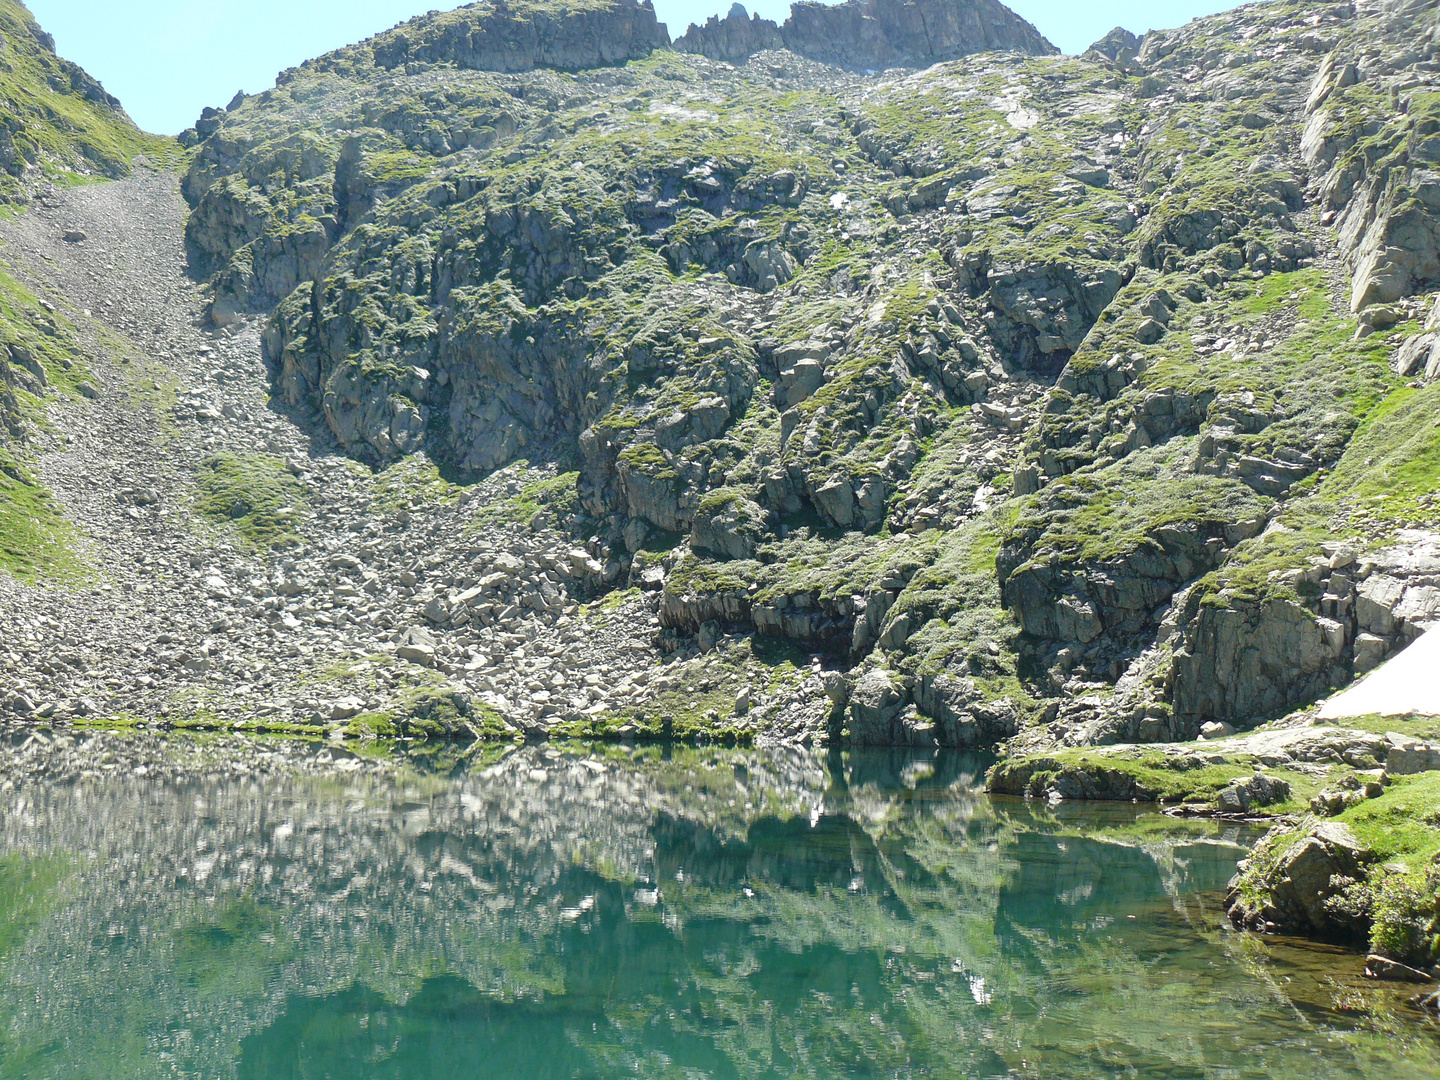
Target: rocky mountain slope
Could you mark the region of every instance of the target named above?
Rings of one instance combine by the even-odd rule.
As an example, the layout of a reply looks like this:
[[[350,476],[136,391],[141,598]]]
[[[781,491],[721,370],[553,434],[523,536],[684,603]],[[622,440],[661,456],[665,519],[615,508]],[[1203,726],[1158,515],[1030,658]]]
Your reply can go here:
[[[1433,817],[1440,731],[1431,721],[1352,718],[1343,729],[1314,727],[1309,705],[1381,664],[1440,619],[1440,56],[1440,15],[1421,0],[1257,4],[1139,39],[1118,28],[1080,57],[1062,57],[1032,28],[990,0],[799,4],[782,26],[734,10],[671,41],[647,5],[611,0],[506,5],[497,0],[425,17],[282,74],[273,90],[210,110],[177,143],[144,136],[85,74],[60,62],[23,9],[0,6],[4,125],[20,156],[0,188],[18,209],[0,223],[0,706],[9,721],[305,732],[334,739],[563,737],[1003,749],[990,790],[1039,798],[1127,798],[1282,821],[1233,883],[1226,907],[1243,926],[1369,936],[1381,971],[1439,961]]]
[[[53,39],[43,31],[23,5],[12,0],[0,0],[0,208],[26,207],[35,198],[55,194],[56,188],[128,176],[138,158],[144,164],[148,153],[160,164],[174,164],[177,155],[171,141],[141,133],[102,85],[77,66],[57,56]],[[33,299],[16,290],[8,276],[0,282],[4,295],[3,346],[0,350],[0,425],[9,439],[24,435],[26,406],[32,405],[39,390],[49,384],[60,356],[34,329],[53,339],[59,331],[50,311],[36,310]],[[16,480],[21,467],[8,455],[3,458],[11,482]]]
[[[78,67],[56,55],[54,43],[19,2],[0,0],[0,213],[10,217],[32,205],[59,201],[65,189],[128,176],[137,168],[177,166],[181,157],[173,141],[141,133],[103,86]],[[0,571],[27,577],[40,573],[62,577],[69,564],[58,538],[67,531],[62,512],[29,469],[27,451],[37,434],[50,427],[44,398],[55,395],[77,397],[94,389],[77,347],[68,305],[61,298],[43,299],[33,292],[12,250],[0,254]]]
[[[1036,30],[990,0],[800,4],[780,27],[735,11],[670,42],[650,7],[619,0],[475,5],[423,18],[281,74],[274,89],[207,111],[190,133],[180,199],[164,176],[68,190],[3,227],[6,248],[35,298],[67,316],[55,331],[90,390],[44,398],[47,425],[14,450],[73,523],[30,511],[0,602],[20,629],[1,658],[12,712],[375,733],[457,731],[1044,748],[1191,739],[1210,722],[1242,727],[1289,714],[1386,659],[1440,612],[1435,488],[1440,357],[1440,68],[1432,3],[1261,3],[1138,39],[1117,30],[1081,57],[1060,57]]]

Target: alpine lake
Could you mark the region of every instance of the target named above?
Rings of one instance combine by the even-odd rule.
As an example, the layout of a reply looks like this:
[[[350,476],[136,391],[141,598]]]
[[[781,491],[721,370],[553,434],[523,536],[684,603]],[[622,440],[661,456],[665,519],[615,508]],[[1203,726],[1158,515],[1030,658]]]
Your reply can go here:
[[[0,827],[0,1077],[489,1080],[852,1078],[1098,1078],[1367,1080],[1440,1076],[1440,1028],[1407,1002],[1417,988],[1366,982],[1357,955],[1316,943],[1239,934],[1223,920],[1219,896],[1257,832],[1242,823],[1178,819],[1139,806],[1029,803],[983,795],[983,757],[562,744],[359,757],[317,746],[313,770],[85,769],[8,781]]]

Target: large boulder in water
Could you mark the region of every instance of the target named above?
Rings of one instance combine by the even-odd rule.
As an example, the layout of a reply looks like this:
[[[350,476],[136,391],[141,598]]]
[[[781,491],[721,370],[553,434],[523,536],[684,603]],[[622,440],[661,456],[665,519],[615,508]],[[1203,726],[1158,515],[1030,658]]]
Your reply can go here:
[[[1374,857],[1343,822],[1328,821],[1313,825],[1297,837],[1291,829],[1274,830],[1264,838],[1233,881],[1225,905],[1234,924],[1250,928],[1335,934],[1355,932],[1359,927],[1330,901],[1341,893],[1347,884],[1362,878],[1365,865]]]

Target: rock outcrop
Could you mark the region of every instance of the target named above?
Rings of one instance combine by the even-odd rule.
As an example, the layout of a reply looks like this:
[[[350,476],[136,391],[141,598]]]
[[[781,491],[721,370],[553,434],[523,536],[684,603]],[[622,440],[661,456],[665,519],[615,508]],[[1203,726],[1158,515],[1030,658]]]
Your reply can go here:
[[[552,8],[543,5],[509,4],[502,0],[481,0],[446,14],[420,16],[368,42],[375,66],[391,71],[409,64],[450,65],[463,69],[515,72],[544,68],[582,70],[639,59],[670,44],[665,25],[658,23],[650,0],[585,0]]]
[[[1233,922],[1249,928],[1335,934],[1353,932],[1354,926],[1341,909],[1327,902],[1339,896],[1346,883],[1358,880],[1373,857],[1344,823],[1326,821],[1314,824],[1298,836],[1272,832],[1243,865],[1227,897],[1227,910]]]
[[[1097,57],[1112,61],[1122,68],[1128,68],[1133,64],[1143,43],[1143,36],[1139,37],[1122,27],[1117,26],[1090,46],[1083,55],[1088,58]]]
[[[1420,0],[1382,5],[1376,29],[1384,41],[1412,34],[1417,53],[1369,55],[1362,71],[1353,52],[1334,50],[1317,69],[1305,106],[1307,120],[1301,152],[1319,179],[1320,201],[1326,213],[1335,217],[1339,247],[1352,273],[1351,308],[1358,313],[1375,304],[1388,304],[1440,284],[1440,249],[1435,238],[1440,231],[1440,113],[1427,95],[1402,99],[1408,80],[1398,74],[1418,59],[1433,58],[1440,29],[1440,14]],[[1394,112],[1381,122],[1378,117],[1366,116],[1350,88],[1364,81],[1388,80]]]
[[[1402,533],[1399,544],[1359,558],[1352,548],[1334,547],[1333,554],[1316,558],[1309,567],[1276,575],[1271,585],[1294,592],[1264,600],[1233,597],[1225,604],[1197,605],[1175,649],[1175,711],[1195,724],[1214,719],[1245,723],[1282,714],[1376,667],[1440,621],[1440,535],[1418,531]]]
[[[1033,26],[994,0],[851,0],[835,5],[803,1],[792,6],[790,17],[780,26],[757,15],[749,18],[743,6],[736,3],[724,19],[712,16],[704,25],[694,25],[674,43],[675,49],[740,64],[759,51],[784,48],[809,59],[854,70],[880,70],[896,67],[922,67],[985,51],[1010,51],[1043,56],[1057,51]]]

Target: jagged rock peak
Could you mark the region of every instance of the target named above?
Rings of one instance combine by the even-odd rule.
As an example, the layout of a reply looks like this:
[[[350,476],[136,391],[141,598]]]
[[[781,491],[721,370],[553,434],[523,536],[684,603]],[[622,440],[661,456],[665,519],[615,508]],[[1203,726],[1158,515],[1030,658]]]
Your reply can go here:
[[[1122,63],[1132,61],[1141,49],[1142,37],[1136,35],[1122,27],[1117,26],[1089,47],[1084,55],[1091,58],[1100,57],[1113,61]]]
[[[465,69],[516,73],[538,69],[581,70],[626,63],[672,45],[665,24],[658,22],[650,0],[484,0],[454,10],[420,16],[362,43],[319,58],[282,73],[276,82],[283,87],[308,70],[349,71],[370,66],[390,70],[412,65],[450,66]],[[854,70],[925,66],[982,51],[1011,51],[1038,55],[1058,52],[1034,27],[996,0],[851,0],[834,6],[810,1],[795,4],[783,26],[749,13],[737,2],[723,19],[714,15],[702,26],[693,25],[673,45],[677,50],[737,63],[762,50],[785,48],[810,59]]]
[[[409,64],[450,65],[464,69],[515,72],[546,68],[578,70],[621,64],[670,45],[666,26],[658,22],[650,0],[483,0],[452,11],[418,17],[366,42],[361,48],[371,54],[375,66],[393,70]],[[325,67],[353,58],[353,50],[345,50],[312,63]]]
[[[852,0],[834,5],[804,0],[795,4],[783,26],[757,16],[748,17],[744,7],[736,3],[724,19],[712,16],[703,27],[694,25],[673,46],[678,50],[738,63],[760,50],[784,47],[807,58],[847,68],[877,70],[894,67],[922,67],[982,51],[1013,51],[1031,54],[1050,54],[1059,51],[1030,24],[996,0]]]
[[[757,16],[751,17],[737,2],[724,19],[712,16],[703,27],[694,25],[673,46],[679,50],[737,63],[762,50],[784,47],[807,58],[847,68],[878,70],[893,67],[922,67],[978,52],[994,50],[1046,55],[1057,51],[1034,27],[996,0],[852,0],[836,5],[807,1],[795,4],[783,26]]]
[[[760,51],[783,48],[784,43],[780,28],[775,22],[756,15],[750,16],[742,4],[734,3],[725,19],[712,15],[703,26],[691,25],[687,33],[674,41],[673,46],[677,51],[697,54],[732,63],[742,63],[750,56]]]
[[[812,59],[854,69],[881,69],[889,67],[922,67],[982,51],[1012,51],[1040,56],[1059,52],[1035,27],[996,0],[852,0],[833,6],[808,0],[794,4],[781,32],[789,49]]]

